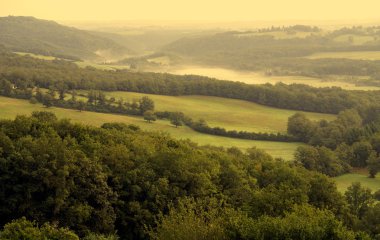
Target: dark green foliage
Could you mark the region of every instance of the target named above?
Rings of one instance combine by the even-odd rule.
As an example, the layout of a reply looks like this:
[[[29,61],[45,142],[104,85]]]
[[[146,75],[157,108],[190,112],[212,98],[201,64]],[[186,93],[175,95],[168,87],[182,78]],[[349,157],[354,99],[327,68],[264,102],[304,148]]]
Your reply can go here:
[[[58,228],[57,226],[46,223],[39,227],[37,223],[29,221],[24,217],[13,221],[5,225],[2,231],[0,231],[0,239],[9,240],[47,240],[45,239],[54,240],[59,240],[63,239],[68,240],[79,240],[79,237],[73,232],[65,228]]]
[[[314,131],[315,126],[314,125],[309,119],[307,119],[305,115],[301,113],[296,113],[296,114],[290,117],[289,116],[288,123],[287,132],[292,135],[294,136],[299,140],[303,142],[308,142]]]
[[[345,193],[346,198],[350,208],[351,213],[360,218],[362,218],[374,200],[372,197],[371,190],[367,188],[361,186],[361,184],[357,182],[358,183],[353,183],[347,190]]]
[[[306,205],[302,205],[300,206],[295,206],[293,211],[286,213],[284,217],[275,217],[263,216],[255,220],[251,220],[240,226],[243,235],[242,239],[274,240],[289,239],[314,239],[318,240],[341,239],[355,239],[355,234],[347,229],[340,221],[336,220],[334,216],[331,212],[324,210],[319,210]]]
[[[17,117],[14,121],[4,120],[0,122],[0,201],[1,225],[23,216],[42,224],[46,222],[57,222],[58,227],[68,227],[81,236],[91,235],[91,233],[111,235],[116,231],[122,239],[145,239],[147,235],[146,228],[154,230],[158,216],[167,215],[171,203],[175,203],[184,198],[193,198],[204,203],[204,217],[213,215],[210,199],[214,199],[223,210],[223,214],[214,210],[216,224],[230,216],[227,228],[208,225],[212,229],[219,229],[228,237],[241,235],[237,222],[241,217],[253,222],[252,217],[258,218],[264,214],[280,219],[288,212],[293,212],[294,206],[306,204],[330,211],[338,216],[345,211],[344,202],[331,181],[323,176],[280,161],[275,161],[261,150],[249,149],[246,154],[236,149],[225,149],[213,147],[198,147],[192,142],[175,140],[164,134],[143,132],[135,127],[123,124],[113,123],[105,124],[100,128],[72,124],[66,120],[57,120],[53,113],[37,112],[30,117]],[[198,224],[200,232],[204,224]],[[240,214],[238,209],[245,209]]]
[[[230,234],[234,235],[233,232],[236,231],[236,223],[244,221],[239,218],[246,218],[242,213],[238,212],[231,208],[224,206],[215,199],[211,199],[207,201],[200,201],[196,202],[191,199],[185,199],[178,202],[174,208],[174,206],[170,206],[168,215],[160,217],[157,228],[149,231],[150,239],[161,240],[174,240],[181,239],[185,240],[198,239],[212,239],[216,240],[231,239]]]
[[[148,121],[149,122],[156,121],[157,119],[156,115],[155,114],[152,110],[147,110],[149,111],[145,111],[143,117],[144,115],[144,120]]]
[[[139,101],[139,106],[141,115],[142,115],[147,111],[154,111],[154,101],[148,97],[146,96],[142,97]]]
[[[379,170],[380,170],[380,158],[375,151],[372,151],[370,155],[367,160],[368,169],[369,173],[369,177],[374,178]]]
[[[183,125],[183,121],[184,117],[182,113],[172,113],[171,115],[170,113],[169,119],[171,124],[175,126],[177,128],[178,126],[182,126]]]
[[[300,146],[297,150],[295,154],[295,161],[303,165],[306,169],[320,172],[325,174],[329,176],[336,176],[349,172],[350,168],[349,164],[339,159],[333,151],[325,147]]]

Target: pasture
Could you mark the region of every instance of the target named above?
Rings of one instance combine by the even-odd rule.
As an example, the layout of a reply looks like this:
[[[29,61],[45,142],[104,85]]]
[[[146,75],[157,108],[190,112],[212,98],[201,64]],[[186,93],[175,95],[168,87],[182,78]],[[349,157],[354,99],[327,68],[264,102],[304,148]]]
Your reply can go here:
[[[359,182],[365,187],[369,188],[374,192],[380,189],[380,174],[377,175],[376,178],[370,178],[369,179],[368,174],[361,172],[355,172],[353,173],[345,174],[334,178],[337,184],[337,187],[340,192],[344,193],[350,185],[354,182]]]
[[[288,117],[300,111],[289,110],[274,108],[246,101],[233,99],[207,96],[168,96],[126,92],[105,92],[106,96],[115,98],[116,100],[121,98],[128,101],[136,100],[144,96],[149,96],[155,103],[156,111],[163,111],[182,112],[195,120],[204,119],[211,126],[216,127],[216,126],[225,128],[229,130],[241,130],[253,132],[269,132],[273,133],[282,132],[286,132]],[[330,121],[335,119],[336,115],[305,112],[304,113],[307,117],[316,121],[324,119]]]
[[[99,126],[107,122],[120,122],[128,124],[134,124],[139,126],[144,130],[166,132],[178,139],[189,139],[201,145],[211,145],[225,147],[239,147],[242,151],[252,147],[256,147],[266,151],[274,157],[280,157],[286,160],[292,160],[294,152],[298,146],[303,145],[299,143],[287,143],[263,141],[259,141],[236,139],[209,135],[196,132],[186,127],[182,127],[176,128],[167,121],[160,120],[154,123],[148,123],[141,118],[122,115],[87,112],[86,111],[80,112],[76,110],[57,108],[51,108],[47,109],[40,104],[30,104],[27,100],[23,100],[3,97],[0,96],[0,119],[12,119],[18,115],[28,115],[34,111],[50,111],[56,114],[60,118],[66,118],[70,119],[74,122],[90,125]]]

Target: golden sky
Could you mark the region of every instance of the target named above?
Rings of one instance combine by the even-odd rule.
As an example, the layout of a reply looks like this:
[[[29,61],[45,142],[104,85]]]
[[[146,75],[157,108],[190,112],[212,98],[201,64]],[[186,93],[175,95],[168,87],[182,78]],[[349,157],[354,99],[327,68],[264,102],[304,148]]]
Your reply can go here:
[[[21,15],[34,16],[38,18],[57,20],[78,20],[82,21],[93,20],[103,21],[106,20],[112,21],[117,20],[148,20],[211,21],[250,21],[303,20],[375,20],[380,19],[380,0],[267,0],[150,0],[0,0],[0,16],[15,15]]]

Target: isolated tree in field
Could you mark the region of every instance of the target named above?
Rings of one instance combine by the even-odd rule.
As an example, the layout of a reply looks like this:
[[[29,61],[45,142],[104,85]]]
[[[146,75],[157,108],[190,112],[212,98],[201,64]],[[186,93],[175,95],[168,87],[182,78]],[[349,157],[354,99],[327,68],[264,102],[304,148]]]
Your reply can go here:
[[[367,161],[367,165],[369,173],[369,177],[374,179],[377,173],[380,169],[380,158],[374,150],[370,155]]]
[[[150,111],[154,111],[154,101],[148,97],[146,96],[145,96],[141,98],[139,102],[140,113],[143,114],[147,111],[152,110]]]
[[[183,124],[181,115],[179,113],[175,113],[170,116],[170,120],[171,124],[172,124],[177,128],[178,126],[182,126]]]
[[[157,118],[153,111],[149,110],[145,112],[144,115],[144,120],[148,121],[149,123],[153,121],[156,121],[157,119]]]

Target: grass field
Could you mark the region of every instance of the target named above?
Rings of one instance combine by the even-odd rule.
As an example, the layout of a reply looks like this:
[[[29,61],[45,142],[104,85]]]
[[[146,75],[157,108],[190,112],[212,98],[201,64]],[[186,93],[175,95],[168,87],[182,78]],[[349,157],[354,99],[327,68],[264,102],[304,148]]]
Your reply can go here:
[[[369,178],[367,174],[356,172],[357,173],[353,173],[345,174],[341,176],[334,178],[336,181],[338,189],[342,193],[346,191],[349,186],[354,182],[359,182],[364,186],[370,188],[373,192],[379,190],[380,188],[380,174],[377,175],[376,178]]]
[[[287,110],[269,107],[246,101],[223,98],[206,96],[168,96],[126,92],[106,92],[106,96],[118,99],[129,100],[138,99],[144,96],[148,96],[154,100],[156,111],[181,111],[195,120],[204,119],[211,126],[223,127],[230,130],[244,130],[254,132],[286,132],[288,117],[297,112],[293,110]],[[335,119],[335,115],[305,112],[306,116],[313,120],[318,120],[325,119],[329,121]]]
[[[333,58],[341,58],[357,60],[380,60],[380,51],[353,51],[349,52],[323,52],[315,53],[309,56],[307,56],[307,58],[312,59]]]
[[[3,97],[0,97],[0,118],[11,119],[18,115],[28,115],[34,111],[50,111],[55,113],[60,118],[67,118],[72,120],[72,121],[90,125],[99,126],[106,122],[121,122],[129,124],[135,124],[141,127],[142,129],[152,131],[162,131],[167,132],[177,139],[189,139],[201,145],[208,145],[208,144],[217,146],[230,147],[234,146],[244,150],[248,148],[255,147],[260,148],[266,151],[274,157],[281,157],[286,160],[292,160],[295,149],[302,144],[298,143],[287,143],[263,141],[246,140],[221,137],[198,133],[186,127],[182,127],[176,128],[170,125],[169,121],[158,121],[154,123],[148,123],[141,118],[121,115],[90,112],[79,112],[75,110],[56,108],[50,108],[48,109],[39,104],[30,104],[29,101]]]
[[[323,79],[301,76],[267,76],[259,72],[243,71],[229,69],[216,67],[197,66],[185,65],[183,66],[178,66],[174,68],[164,68],[154,69],[151,71],[162,72],[166,72],[181,75],[192,74],[206,76],[223,80],[227,80],[238,81],[243,82],[249,84],[263,84],[267,83],[274,84],[281,82],[287,84],[304,84],[309,85],[315,87],[330,87],[334,86],[349,90],[380,90],[380,87],[364,86],[357,86],[351,82],[338,81],[335,77],[331,78]]]

